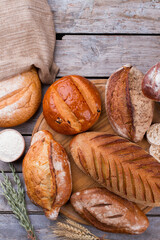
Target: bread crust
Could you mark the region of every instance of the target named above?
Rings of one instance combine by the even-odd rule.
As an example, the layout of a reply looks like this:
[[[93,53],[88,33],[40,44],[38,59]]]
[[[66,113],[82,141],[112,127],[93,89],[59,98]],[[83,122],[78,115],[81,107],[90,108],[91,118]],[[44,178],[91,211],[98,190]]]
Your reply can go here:
[[[33,116],[33,115],[37,110],[41,102],[41,85],[37,72],[35,68],[32,68],[29,72],[25,72],[7,80],[1,81],[0,84],[0,127],[11,127],[16,126],[25,122]]]
[[[72,187],[70,164],[66,153],[62,146],[54,140],[50,132],[44,130],[36,133],[33,137],[31,145],[23,161],[22,169],[28,195],[32,202],[39,206],[43,208],[45,214],[49,219],[54,220],[57,218],[61,206],[62,206],[67,202],[70,196]]]
[[[133,143],[128,140],[118,136],[104,133],[94,132],[90,132],[86,133],[80,134],[73,138],[70,144],[70,150],[73,158],[78,167],[85,173],[89,175],[98,182],[105,187],[110,191],[120,196],[136,203],[153,207],[160,206],[160,165],[155,159],[139,146]]]
[[[129,92],[129,84],[128,77],[131,67],[125,67],[125,66],[113,74],[112,74],[108,81],[106,89],[106,110],[108,118],[109,121],[115,131],[120,135],[127,138],[132,139],[134,138],[135,131],[133,123],[133,109]]]
[[[142,94],[141,86],[143,77],[142,73],[134,67],[130,66],[124,66],[111,75],[106,85],[105,100],[106,112],[110,123],[116,133],[121,136],[129,139],[135,142],[141,141],[145,133],[148,129],[152,121],[154,108],[153,103]]]
[[[142,90],[144,95],[149,98],[155,101],[160,101],[160,93],[159,95],[160,89],[160,62],[158,63],[152,67],[148,71],[145,75],[142,82]]]
[[[147,228],[149,226],[149,222],[146,216],[135,204],[124,199],[119,197],[103,188],[91,188],[93,189],[88,189],[78,192],[74,193],[71,197],[71,203],[76,211],[86,220],[92,224],[95,227],[103,231],[111,232],[116,233],[139,234],[143,233]]]
[[[69,75],[71,76],[66,76],[53,83],[47,91],[44,97],[43,104],[43,113],[46,120],[50,127],[56,131],[63,134],[70,135],[76,134],[85,131],[91,127],[98,119],[100,115],[101,111],[101,102],[100,95],[97,89],[91,82],[84,78],[80,76],[74,75]]]

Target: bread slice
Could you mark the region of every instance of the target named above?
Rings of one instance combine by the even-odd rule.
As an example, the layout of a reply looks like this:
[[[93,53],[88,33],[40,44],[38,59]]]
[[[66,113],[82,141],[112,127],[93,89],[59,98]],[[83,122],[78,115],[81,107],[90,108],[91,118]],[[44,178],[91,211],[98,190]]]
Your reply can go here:
[[[106,85],[105,99],[106,111],[109,121],[116,133],[135,142],[141,141],[145,133],[148,129],[151,124],[153,118],[154,102],[144,96],[142,92],[141,87],[143,75],[138,69],[129,65],[126,65],[111,75]]]
[[[120,196],[136,203],[153,207],[156,206],[160,206],[160,165],[155,159],[139,146],[135,144],[124,138],[102,132],[85,132],[87,133],[80,134],[73,138],[70,144],[70,148],[72,156],[75,162],[80,169],[85,173],[89,175],[98,182],[109,190]]]
[[[149,149],[149,153],[159,162],[160,162],[160,146],[152,145],[151,145]]]
[[[146,134],[148,142],[153,145],[160,146],[160,123],[158,123],[151,125],[151,126],[147,132],[147,136]]]

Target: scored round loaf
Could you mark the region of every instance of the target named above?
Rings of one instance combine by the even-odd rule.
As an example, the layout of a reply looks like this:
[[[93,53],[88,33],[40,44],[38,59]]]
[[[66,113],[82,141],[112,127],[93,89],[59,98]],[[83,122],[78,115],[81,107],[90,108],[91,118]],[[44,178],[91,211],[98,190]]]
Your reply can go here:
[[[105,99],[106,109],[107,116],[110,123],[117,134],[127,138],[135,142],[141,141],[146,131],[147,131],[151,124],[153,117],[154,103],[149,99],[143,95],[142,90],[142,86],[143,74],[136,68],[129,65],[126,65],[112,74],[108,81],[106,85]]]
[[[91,127],[98,119],[100,115],[101,111],[101,102],[100,95],[97,89],[90,81],[83,77],[75,75],[69,75],[71,76],[66,76],[58,80],[51,85],[47,91],[44,97],[43,104],[43,113],[46,120],[49,126],[56,131],[63,134],[70,135],[76,134],[85,131]]]
[[[144,95],[149,98],[155,101],[156,101],[160,102],[160,62],[159,62],[150,69],[148,71],[144,77],[142,83],[142,90]]]
[[[40,104],[41,100],[41,85],[37,72],[35,68],[32,68],[31,70],[18,75],[9,79],[2,81],[0,81],[0,127],[11,127],[16,126],[25,122],[33,116],[33,115],[37,110]]]
[[[71,194],[72,187],[72,183],[70,165],[69,160],[65,151],[63,147],[58,143],[54,140],[50,132],[43,130],[45,131],[40,131],[35,134],[32,139],[31,145],[23,161],[22,169],[26,187],[27,189],[27,193],[32,202],[39,206],[44,210],[46,217],[52,220],[56,219],[60,210],[60,207],[64,205],[68,200]]]
[[[110,192],[103,188],[91,188],[93,189],[88,189],[78,192],[74,193],[71,197],[71,203],[74,208],[83,218],[89,222],[94,226],[99,229],[103,231],[111,232],[116,233],[141,234],[146,230],[149,225],[149,222],[146,216],[135,204],[124,199]]]

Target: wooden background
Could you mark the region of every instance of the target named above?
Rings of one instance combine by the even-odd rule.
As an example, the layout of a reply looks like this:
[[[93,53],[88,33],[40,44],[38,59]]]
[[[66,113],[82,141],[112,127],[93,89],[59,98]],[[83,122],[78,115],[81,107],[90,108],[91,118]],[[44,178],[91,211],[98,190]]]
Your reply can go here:
[[[55,54],[55,60],[60,69],[58,78],[65,75],[74,74],[82,75],[91,80],[107,78],[112,72],[126,63],[130,63],[136,66],[145,73],[150,67],[160,60],[160,0],[106,0],[48,0],[54,14],[54,18],[57,35],[56,49]],[[0,240],[27,240],[25,231],[19,226],[17,221],[13,216],[11,211],[5,200],[0,193]],[[160,235],[160,208],[154,208],[148,215],[150,222],[150,226],[144,234],[139,236],[134,236],[106,233],[106,238],[114,240],[140,240],[144,239],[149,240],[157,240]],[[32,204],[26,196],[27,206],[31,220],[37,231],[37,234],[40,240],[59,239],[51,236],[50,226],[55,226],[55,222],[47,220],[43,214],[42,210]],[[41,106],[36,114],[26,123],[14,128],[21,132],[25,138],[26,144],[26,150],[28,149],[33,128],[42,110]],[[0,162],[0,169],[6,171],[10,176],[10,171],[7,164]],[[104,236],[103,232],[99,231],[92,227],[88,227],[92,232],[98,236]],[[20,174],[22,180],[21,166],[22,158],[15,165],[17,170]],[[43,86],[43,95],[48,87],[49,86]],[[61,215],[59,221],[64,217]],[[0,173],[0,179],[2,178]]]

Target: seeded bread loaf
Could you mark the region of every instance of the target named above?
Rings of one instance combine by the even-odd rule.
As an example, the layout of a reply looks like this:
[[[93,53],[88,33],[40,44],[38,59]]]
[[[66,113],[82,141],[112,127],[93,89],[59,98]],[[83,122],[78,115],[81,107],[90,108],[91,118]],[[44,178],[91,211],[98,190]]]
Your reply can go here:
[[[150,155],[147,152],[137,145],[124,138],[102,132],[89,132],[80,134],[73,138],[70,144],[70,148],[71,154],[75,162],[79,168],[109,190],[116,194],[120,196],[136,203],[153,207],[160,206],[160,164]]]
[[[43,113],[46,120],[49,126],[56,131],[63,134],[70,135],[79,133],[85,131],[91,127],[98,119],[100,115],[101,111],[101,101],[99,93],[96,87],[88,80],[80,76],[72,75],[70,76],[66,76],[53,83],[47,91],[44,97],[43,104]]]
[[[149,225],[149,222],[146,216],[135,204],[128,201],[124,199],[119,197],[103,188],[94,188],[92,189],[87,189],[80,192],[74,193],[71,197],[71,203],[76,211],[86,220],[94,226],[100,230],[109,232],[118,233],[138,234],[142,233],[146,230]]]
[[[33,137],[30,148],[25,157],[23,161],[23,174],[28,195],[32,202],[39,206],[43,208],[45,214],[49,219],[54,220],[57,218],[61,206],[62,206],[67,202],[70,196],[72,187],[71,177],[70,164],[66,153],[62,146],[54,140],[51,134],[47,131],[38,131]]]
[[[106,103],[106,112],[110,123],[117,134],[121,136],[129,139],[135,142],[141,141],[145,133],[148,129],[151,124],[153,116],[153,101],[152,101],[144,96],[141,89],[142,81],[144,75],[140,71],[134,67],[127,65],[111,75],[106,85],[105,99]]]
[[[32,68],[30,71],[22,73],[9,79],[2,81],[0,81],[0,127],[11,127],[16,126],[25,122],[33,116],[33,115],[37,110],[40,104],[41,100],[41,85],[37,72],[35,68]]]

